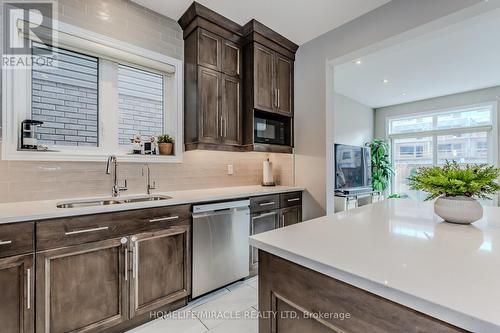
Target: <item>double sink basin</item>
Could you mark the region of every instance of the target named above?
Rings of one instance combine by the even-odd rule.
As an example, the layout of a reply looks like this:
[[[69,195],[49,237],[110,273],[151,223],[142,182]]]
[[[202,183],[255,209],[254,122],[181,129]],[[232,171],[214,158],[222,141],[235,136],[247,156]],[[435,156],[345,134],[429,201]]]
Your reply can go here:
[[[131,197],[104,199],[92,199],[76,201],[72,201],[62,202],[56,205],[57,208],[78,208],[98,206],[105,206],[109,205],[122,204],[133,203],[154,201],[167,200],[171,199],[173,197],[156,195],[157,196],[149,196]]]

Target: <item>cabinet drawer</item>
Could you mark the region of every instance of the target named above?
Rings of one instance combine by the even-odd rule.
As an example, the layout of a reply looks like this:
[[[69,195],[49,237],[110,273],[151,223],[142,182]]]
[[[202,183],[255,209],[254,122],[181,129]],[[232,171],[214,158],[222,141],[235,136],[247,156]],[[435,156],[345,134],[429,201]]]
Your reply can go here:
[[[295,192],[283,193],[280,196],[280,202],[281,200],[280,207],[283,208],[295,206],[301,206],[302,204],[302,193],[300,190],[299,192]]]
[[[32,252],[33,250],[34,224],[33,222],[27,222],[23,223],[3,224],[0,225],[0,258]]]
[[[275,195],[270,195],[255,197],[250,198],[250,209],[251,213],[253,213],[277,209],[279,208],[279,194]]]
[[[92,215],[80,216],[43,221],[37,222],[37,251],[41,251],[61,247],[103,240],[115,237],[126,236],[145,231],[163,229],[175,225],[190,224],[190,205],[177,206],[154,208]]]

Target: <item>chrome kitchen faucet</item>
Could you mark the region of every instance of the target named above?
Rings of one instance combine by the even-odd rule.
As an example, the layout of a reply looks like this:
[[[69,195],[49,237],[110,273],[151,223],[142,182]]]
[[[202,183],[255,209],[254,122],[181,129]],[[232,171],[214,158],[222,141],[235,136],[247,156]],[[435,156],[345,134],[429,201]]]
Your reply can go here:
[[[128,189],[127,186],[127,181],[125,178],[124,182],[124,186],[119,186],[118,183],[118,164],[117,159],[115,155],[111,155],[108,157],[106,169],[106,174],[111,174],[111,163],[113,166],[113,182],[112,193],[112,197],[118,197],[122,191],[126,191]]]

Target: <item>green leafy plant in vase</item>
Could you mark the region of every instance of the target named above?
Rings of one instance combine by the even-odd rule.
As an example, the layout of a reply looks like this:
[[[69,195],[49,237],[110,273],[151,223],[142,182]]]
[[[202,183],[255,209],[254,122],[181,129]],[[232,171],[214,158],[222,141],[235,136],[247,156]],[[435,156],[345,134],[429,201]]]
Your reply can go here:
[[[167,134],[163,134],[163,135],[158,136],[158,144],[160,155],[172,155],[173,151],[174,138]]]
[[[367,145],[370,147],[371,155],[372,177],[372,186],[374,190],[379,191],[386,191],[390,184],[390,180],[394,172],[390,158],[389,151],[390,151],[388,142],[384,140],[379,139],[375,139]]]
[[[419,168],[415,174],[409,177],[409,185],[411,189],[424,191],[428,193],[426,200],[437,199],[434,204],[435,213],[446,221],[454,223],[469,224],[482,218],[483,213],[483,209],[481,205],[476,199],[489,199],[500,190],[500,186],[497,181],[500,176],[500,169],[490,165],[484,164],[469,164],[461,165],[455,161],[446,161],[444,166],[425,167]]]

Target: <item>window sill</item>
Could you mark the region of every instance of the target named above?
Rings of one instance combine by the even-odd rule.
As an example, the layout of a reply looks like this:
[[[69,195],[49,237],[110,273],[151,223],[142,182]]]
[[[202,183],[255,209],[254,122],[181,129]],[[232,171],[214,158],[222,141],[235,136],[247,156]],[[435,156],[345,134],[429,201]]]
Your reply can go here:
[[[103,162],[107,161],[109,154],[84,153],[74,154],[63,152],[26,151],[6,151],[2,150],[2,160],[13,161],[50,161],[83,162]],[[136,155],[116,153],[115,155],[120,162],[141,163],[182,163],[182,154],[174,155]]]

